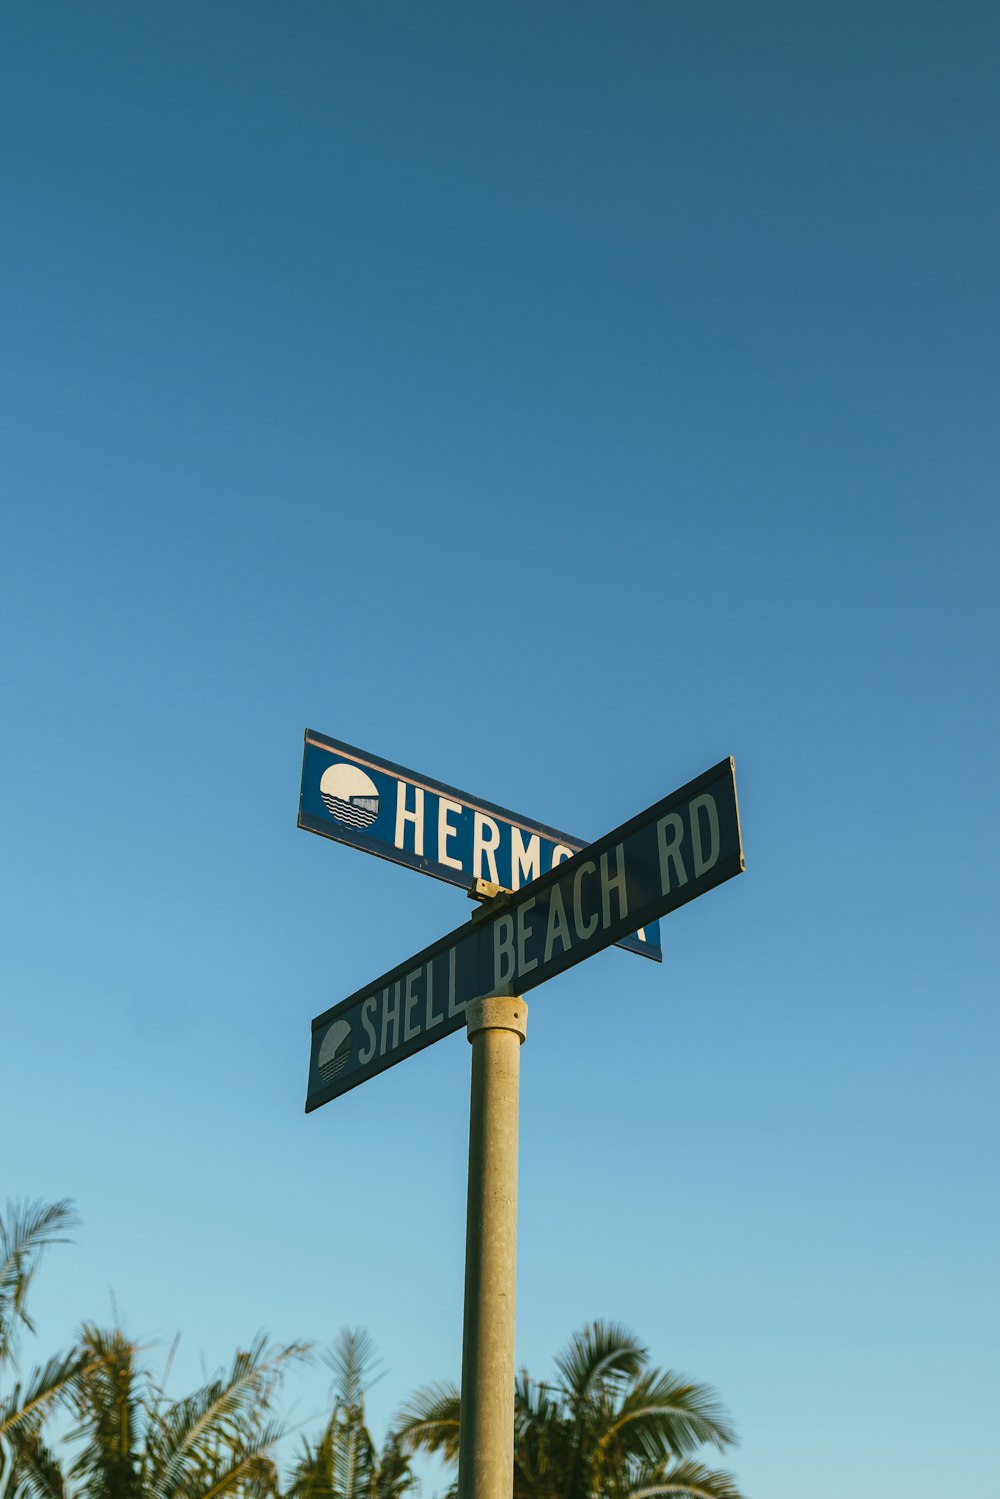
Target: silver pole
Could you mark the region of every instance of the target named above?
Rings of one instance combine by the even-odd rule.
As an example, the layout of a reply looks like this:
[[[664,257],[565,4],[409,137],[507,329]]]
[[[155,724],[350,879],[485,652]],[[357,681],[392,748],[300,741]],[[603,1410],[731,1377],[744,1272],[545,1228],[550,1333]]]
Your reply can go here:
[[[519,1074],[519,1052],[526,1035],[527,1006],[521,998],[493,996],[470,1001],[466,1008],[467,1032],[472,1048],[472,1066],[466,1260],[458,1499],[511,1499],[513,1482],[514,1360]]]

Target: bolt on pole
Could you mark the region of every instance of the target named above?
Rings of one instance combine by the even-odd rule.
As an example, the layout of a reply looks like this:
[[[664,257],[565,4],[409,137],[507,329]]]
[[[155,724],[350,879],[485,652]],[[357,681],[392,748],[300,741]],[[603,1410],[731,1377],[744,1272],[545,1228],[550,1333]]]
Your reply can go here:
[[[458,1491],[459,1499],[511,1499],[513,1482],[514,1366],[519,1082],[519,1052],[526,1035],[527,1007],[522,998],[491,996],[470,1001],[466,1008],[467,1034],[472,1047],[472,1065],[465,1290]]]

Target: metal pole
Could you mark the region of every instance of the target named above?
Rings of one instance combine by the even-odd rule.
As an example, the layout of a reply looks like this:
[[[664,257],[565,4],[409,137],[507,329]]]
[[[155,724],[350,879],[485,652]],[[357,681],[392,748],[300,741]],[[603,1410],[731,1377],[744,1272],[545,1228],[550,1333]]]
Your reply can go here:
[[[520,998],[493,996],[473,1000],[466,1006],[467,1032],[472,1048],[472,1067],[465,1292],[458,1489],[459,1499],[511,1499],[513,1484],[514,1361],[519,1076],[519,1049],[526,1036],[527,1004]]]

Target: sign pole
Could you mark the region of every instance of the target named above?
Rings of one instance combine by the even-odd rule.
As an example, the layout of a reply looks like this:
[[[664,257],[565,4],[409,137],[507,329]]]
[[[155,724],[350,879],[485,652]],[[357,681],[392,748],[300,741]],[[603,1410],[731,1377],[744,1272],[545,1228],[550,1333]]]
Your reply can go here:
[[[527,1006],[521,997],[491,996],[471,1000],[466,1007],[467,1036],[472,1046],[472,1065],[465,1291],[458,1490],[459,1499],[511,1499],[513,1484],[514,1367],[519,1074],[519,1052],[526,1035]]]

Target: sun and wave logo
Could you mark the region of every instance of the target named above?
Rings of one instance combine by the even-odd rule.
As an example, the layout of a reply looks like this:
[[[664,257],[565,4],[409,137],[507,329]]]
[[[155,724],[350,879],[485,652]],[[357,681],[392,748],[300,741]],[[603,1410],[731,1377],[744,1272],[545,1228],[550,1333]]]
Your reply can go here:
[[[351,1051],[351,1026],[344,1020],[338,1020],[331,1024],[321,1044],[317,1060],[318,1071],[324,1083],[330,1083],[339,1077],[346,1067]]]
[[[357,766],[343,762],[329,766],[322,775],[320,782],[320,792],[327,809],[334,818],[351,828],[365,828],[374,823],[378,815],[380,802],[378,788],[368,775]]]

